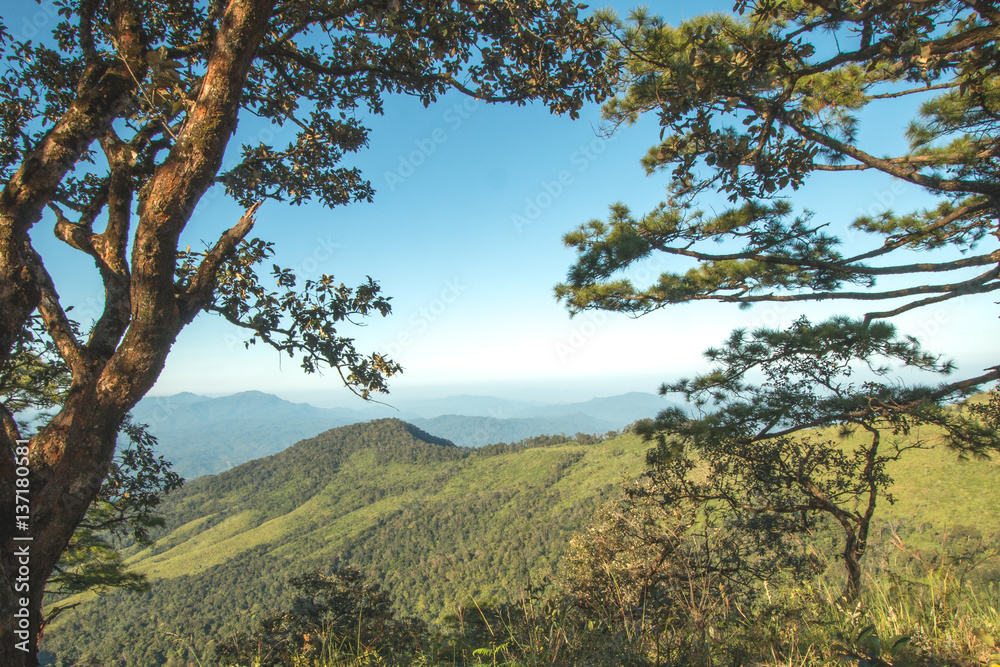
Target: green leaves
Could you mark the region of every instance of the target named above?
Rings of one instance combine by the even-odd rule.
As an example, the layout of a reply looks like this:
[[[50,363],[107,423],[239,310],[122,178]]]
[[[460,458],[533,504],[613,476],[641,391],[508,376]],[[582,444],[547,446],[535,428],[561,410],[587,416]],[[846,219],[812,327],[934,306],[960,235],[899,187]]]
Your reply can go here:
[[[222,639],[216,650],[217,664],[221,667],[252,664],[262,667],[278,667],[302,660],[328,662],[345,655],[374,659],[380,662],[396,656],[410,656],[419,648],[427,633],[426,625],[421,621],[411,618],[398,617],[388,593],[380,586],[352,567],[337,567],[292,578],[290,582],[298,594],[290,609],[263,619],[252,634],[232,636]]]
[[[605,115],[613,125],[635,122],[641,114],[654,114],[660,126],[659,140],[641,160],[648,173],[666,173],[670,198],[644,217],[632,216],[622,204],[612,208],[608,233],[592,223],[565,239],[579,256],[557,295],[574,312],[591,307],[640,313],[674,303],[710,298],[742,304],[771,301],[906,299],[902,306],[868,316],[885,317],[971,293],[1000,290],[996,270],[969,276],[958,271],[971,266],[996,267],[997,209],[997,115],[1000,85],[984,54],[997,51],[995,15],[967,9],[955,14],[947,2],[849,8],[808,1],[792,3],[738,3],[742,18],[706,14],[671,27],[641,11],[624,23],[608,17],[610,61],[621,72],[619,94],[605,105]],[[851,248],[829,229],[846,225],[850,215],[812,225],[808,211],[796,219],[786,197],[803,185],[815,171],[879,171],[922,188],[941,199],[939,206],[898,214],[884,205],[855,221]],[[924,100],[907,133],[912,150],[898,156],[883,156],[859,143],[861,113],[871,114],[906,96]],[[660,254],[695,259],[695,270],[665,272],[658,285],[636,286],[618,277],[634,263]],[[697,209],[701,196],[715,192],[728,197],[734,208],[712,218]],[[893,259],[902,249],[959,250],[971,255],[956,263],[953,253],[924,258],[918,263]],[[873,290],[882,275],[906,279],[897,290]],[[640,251],[629,250],[635,236],[649,245]],[[973,254],[978,244],[989,239],[989,248]],[[928,272],[942,277],[928,286]],[[838,49],[828,49],[831,34]],[[654,223],[670,219],[671,227]]]
[[[948,361],[924,351],[914,339],[898,336],[894,326],[884,322],[866,323],[841,317],[814,324],[802,317],[787,329],[735,330],[722,347],[709,349],[704,355],[714,365],[707,373],[663,385],[661,393],[680,392],[696,409],[713,408],[704,419],[679,425],[675,415],[657,425],[669,430],[708,429],[706,440],[734,437],[762,438],[803,431],[814,427],[850,424],[903,424],[911,413],[937,390],[931,387],[900,388],[891,378],[902,365],[940,374],[949,374],[953,369]],[[963,395],[957,390],[948,395]]]
[[[783,299],[777,292],[806,288],[833,290],[848,282],[870,287],[875,279],[865,264],[846,265],[838,248],[840,240],[826,232],[823,225],[812,225],[810,215],[792,218],[790,204],[779,200],[772,204],[754,200],[714,215],[665,204],[639,219],[623,204],[613,205],[608,222],[592,221],[564,237],[566,245],[578,250],[578,260],[570,270],[566,282],[556,287],[556,294],[574,313],[592,307],[640,314],[674,303],[710,299],[740,303]],[[664,272],[653,286],[635,286],[627,280],[615,280],[636,262],[659,253],[697,260],[698,264],[684,273]],[[727,239],[739,241],[744,246],[727,254],[710,249]]]
[[[912,639],[907,635],[897,635],[884,642],[880,638],[873,623],[860,630],[856,636],[845,645],[836,645],[832,647],[839,655],[842,660],[857,661],[858,667],[872,667],[878,665],[896,664],[902,666],[910,663],[898,663],[896,660]],[[893,664],[886,661],[887,658],[893,660]]]
[[[899,439],[918,424],[939,427],[943,443],[965,456],[985,456],[1000,449],[992,407],[975,414],[945,406],[1000,376],[997,365],[978,376],[946,383],[907,386],[896,374],[906,368],[946,377],[956,367],[884,321],[909,310],[1000,289],[997,166],[997,71],[984,54],[997,52],[996,13],[943,2],[894,5],[843,5],[808,1],[737,3],[740,18],[704,14],[672,27],[639,11],[626,23],[609,20],[610,61],[621,71],[618,95],[604,106],[605,115],[615,126],[652,113],[660,125],[659,138],[641,160],[647,172],[667,175],[669,198],[644,216],[633,214],[625,203],[614,203],[607,218],[583,225],[563,239],[578,255],[555,296],[574,314],[592,308],[640,315],[674,304],[708,299],[747,307],[760,302],[889,301],[885,309],[813,323],[801,316],[784,329],[736,330],[723,344],[704,353],[711,367],[697,376],[665,383],[660,392],[682,394],[691,408],[666,411],[640,429],[656,446],[647,460],[664,504],[722,502],[744,519],[742,528],[773,537],[805,530],[824,513],[844,529],[845,596],[856,597],[869,522],[890,481],[884,466],[910,448]],[[859,217],[851,210],[828,221],[796,213],[789,196],[816,172],[881,172],[930,192],[940,203],[921,210],[895,212],[884,201]],[[908,96],[923,102],[908,132],[909,151],[885,157],[861,145],[861,118]],[[640,286],[631,279],[633,267],[658,261],[663,267],[658,278]],[[711,193],[728,197],[732,208],[707,213],[698,206]],[[697,465],[707,470],[703,477],[691,474]]]
[[[353,339],[341,335],[337,330],[345,323],[354,324],[354,317],[387,316],[391,313],[390,299],[382,295],[378,284],[370,278],[355,288],[336,283],[333,277],[325,274],[316,279],[308,279],[298,288],[299,278],[290,270],[272,264],[272,276],[278,289],[272,290],[262,283],[254,269],[273,253],[271,245],[256,238],[242,243],[219,270],[212,301],[204,309],[219,314],[231,323],[253,333],[245,343],[247,347],[260,341],[289,356],[300,360],[301,366],[308,373],[320,372],[325,368],[334,368],[348,388],[366,399],[373,393],[388,393],[387,379],[402,371],[400,365],[377,352],[364,356],[355,349]],[[206,253],[193,253],[188,250],[180,254],[180,268],[176,276],[179,293],[185,289],[194,275],[197,263]]]
[[[128,94],[82,133],[88,147],[58,188],[55,198],[61,208],[80,215],[79,226],[88,231],[114,207],[123,220],[111,226],[122,249],[129,243],[132,208],[140,217],[158,204],[147,202],[151,182],[196,163],[245,209],[269,199],[298,205],[314,200],[331,207],[372,199],[374,189],[358,169],[344,164],[349,154],[368,146],[368,129],[358,119],[366,112],[381,113],[384,94],[410,94],[429,104],[451,89],[489,102],[543,102],[554,112],[575,115],[587,100],[603,100],[608,89],[595,21],[580,18],[580,6],[572,2],[451,3],[440,0],[346,4],[283,2],[260,5],[252,18],[266,21],[259,44],[244,44],[249,61],[244,80],[234,82],[211,79],[224,57],[213,44],[225,25],[240,23],[216,3],[169,2],[138,6],[128,16],[105,3],[68,4],[60,9],[60,22],[52,36],[35,32],[20,42],[0,25],[0,57],[6,64],[0,76],[0,176],[6,181],[60,119],[76,122],[80,111],[69,111],[115,71]],[[347,374],[363,394],[385,388],[375,377],[399,368],[377,354],[361,361],[347,340],[320,324],[319,318],[388,311],[387,304],[366,286],[350,295],[320,281],[307,282],[302,300],[262,292],[247,254],[225,268],[217,283],[229,292],[215,295],[223,310],[244,315],[257,308],[248,325],[264,337],[268,324],[282,327],[268,336],[283,350],[310,349],[303,362],[309,371],[330,360]],[[263,128],[243,145],[235,164],[218,174],[221,154],[201,154],[205,137],[189,136],[199,110],[232,84],[237,91],[231,112],[264,120]],[[191,279],[194,256],[181,252],[174,271],[180,281]],[[305,319],[291,326],[280,325],[272,310]],[[99,158],[89,151],[91,142],[107,153]],[[201,193],[192,191],[188,204],[193,207]],[[113,273],[128,276],[119,265]]]

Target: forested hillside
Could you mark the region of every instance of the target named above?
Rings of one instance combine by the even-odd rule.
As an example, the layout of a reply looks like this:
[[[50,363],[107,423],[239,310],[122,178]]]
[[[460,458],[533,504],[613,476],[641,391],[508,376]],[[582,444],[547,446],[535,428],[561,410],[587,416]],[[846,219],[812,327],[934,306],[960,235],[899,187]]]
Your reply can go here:
[[[291,595],[288,578],[322,568],[352,565],[375,576],[400,610],[433,623],[474,602],[484,607],[518,597],[527,585],[541,584],[555,571],[572,535],[590,524],[598,507],[620,493],[622,473],[641,473],[648,444],[630,432],[604,441],[541,437],[513,445],[495,445],[477,450],[457,447],[398,420],[388,419],[333,429],[272,456],[245,464],[218,476],[201,478],[171,495],[163,506],[169,523],[155,547],[131,555],[130,562],[155,581],[149,594],[115,593],[88,600],[60,618],[46,634],[44,648],[62,658],[96,657],[104,667],[172,664],[191,647],[198,655],[210,655],[212,642],[235,631],[250,628],[271,612],[289,607]],[[939,448],[913,451],[893,467],[895,505],[881,508],[880,537],[872,542],[872,550],[887,548],[891,539],[904,539],[916,549],[943,544],[956,529],[993,531],[987,520],[1000,512],[1000,497],[992,492],[998,464],[988,461],[959,461],[955,454]],[[933,431],[911,433],[933,445]]]
[[[256,460],[216,476],[202,477],[170,496],[163,506],[169,525],[155,547],[132,555],[129,561],[155,581],[149,594],[114,593],[70,611],[46,633],[44,649],[63,657],[95,656],[106,665],[163,665],[180,634],[201,653],[214,638],[247,626],[289,603],[288,578],[320,567],[350,564],[378,576],[401,609],[432,621],[462,605],[509,599],[530,582],[539,582],[552,572],[571,535],[589,522],[598,506],[619,487],[621,473],[641,470],[646,445],[634,434],[585,445],[559,437],[542,437],[513,446],[496,445],[477,450],[460,448],[398,420],[387,419],[333,429],[272,456]]]

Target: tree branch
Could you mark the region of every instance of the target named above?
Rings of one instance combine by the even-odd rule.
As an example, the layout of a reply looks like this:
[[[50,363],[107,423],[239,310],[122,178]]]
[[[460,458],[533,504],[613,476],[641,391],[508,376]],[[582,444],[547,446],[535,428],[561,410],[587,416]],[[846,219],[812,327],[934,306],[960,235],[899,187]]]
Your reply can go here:
[[[105,289],[105,307],[90,336],[89,345],[92,351],[103,359],[110,359],[130,320],[130,273],[126,256],[128,237],[131,225],[131,212],[134,193],[133,184],[133,164],[132,149],[118,139],[112,130],[103,138],[101,143],[110,165],[107,202],[108,212],[108,222],[104,232],[94,237],[93,246],[99,259],[98,266]]]
[[[924,175],[914,169],[907,169],[890,159],[878,158],[852,145],[829,136],[795,119],[792,115],[783,110],[781,112],[783,122],[807,139],[854,159],[863,164],[906,181],[929,189],[947,192],[960,192],[976,193],[995,197],[1000,196],[1000,185],[994,185],[981,181],[972,181],[957,179],[946,179]]]
[[[75,335],[71,324],[63,309],[51,278],[37,253],[29,246],[28,250],[33,257],[32,268],[35,284],[39,286],[40,298],[38,309],[48,333],[60,354],[72,373],[75,380],[85,375],[89,369],[89,362],[86,349],[80,344]]]
[[[105,132],[122,107],[130,100],[138,85],[128,69],[144,72],[146,65],[142,55],[145,48],[145,38],[135,6],[128,0],[111,0],[112,29],[117,39],[121,61],[89,65],[85,68],[77,88],[77,95],[60,118],[25,159],[0,194],[0,361],[7,359],[14,340],[40,299],[39,287],[31,283],[32,270],[29,266],[38,258],[22,254],[23,249],[30,246],[27,237],[28,230],[40,219],[44,206],[51,201],[62,179],[78,161],[95,138]]]
[[[169,154],[144,187],[138,208],[139,215],[132,252],[132,273],[130,285],[131,319],[118,347],[102,373],[101,386],[109,398],[126,409],[152,385],[177,334],[184,325],[174,285],[178,239],[195,206],[214,179],[221,165],[223,150],[235,128],[247,74],[257,53],[272,13],[275,0],[232,0],[225,8],[196,98]]]
[[[183,317],[189,321],[210,302],[214,289],[219,267],[232,253],[251,230],[255,222],[254,216],[263,202],[257,202],[248,208],[237,223],[223,234],[212,249],[206,254],[184,292],[183,297],[185,311]]]
[[[882,292],[816,292],[804,294],[784,295],[770,294],[751,296],[740,294],[732,295],[709,293],[692,296],[687,300],[714,300],[733,303],[814,301],[830,299],[865,300],[880,300],[905,297],[921,294],[952,292],[966,293],[966,289],[978,292],[988,292],[1000,288],[1000,284],[992,285],[988,281],[997,279],[1000,274],[1000,266],[975,278],[960,283],[920,286]],[[634,301],[656,300],[653,296],[641,295],[620,297],[625,300]],[[975,289],[980,286],[986,289]]]
[[[910,243],[916,238],[939,230],[961,218],[975,216],[997,207],[989,200],[985,199],[974,204],[963,205],[924,229],[906,233],[894,241],[887,242],[881,247],[843,260],[848,263],[852,263],[884,254]]]

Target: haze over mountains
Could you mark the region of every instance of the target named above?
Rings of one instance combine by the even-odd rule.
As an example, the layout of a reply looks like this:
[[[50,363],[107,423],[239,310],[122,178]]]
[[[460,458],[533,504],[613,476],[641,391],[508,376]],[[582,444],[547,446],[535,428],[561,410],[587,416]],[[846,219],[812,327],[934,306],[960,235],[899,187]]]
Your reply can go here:
[[[359,409],[318,407],[305,403],[295,403],[258,391],[249,391],[223,397],[212,398],[190,393],[144,398],[132,412],[136,421],[147,424],[159,443],[158,450],[183,477],[191,479],[201,475],[218,473],[250,460],[274,454],[300,440],[332,428],[387,417],[403,419],[436,436],[447,439],[460,446],[477,447],[502,442],[513,442],[539,435],[587,433],[600,434],[619,430],[639,419],[653,417],[671,403],[653,394],[636,392],[577,403],[549,405],[484,396],[462,395],[448,398],[394,401],[394,406],[371,404]]]

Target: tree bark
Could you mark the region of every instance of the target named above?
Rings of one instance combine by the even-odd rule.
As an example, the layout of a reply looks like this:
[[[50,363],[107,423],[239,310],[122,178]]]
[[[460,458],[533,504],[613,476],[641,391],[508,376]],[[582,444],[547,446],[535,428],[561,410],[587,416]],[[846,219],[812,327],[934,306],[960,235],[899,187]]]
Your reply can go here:
[[[152,176],[139,201],[129,289],[129,322],[115,348],[101,340],[101,350],[81,346],[82,362],[74,367],[72,384],[59,413],[30,441],[27,484],[30,507],[29,532],[20,531],[14,521],[14,488],[18,478],[15,444],[4,435],[0,476],[3,489],[0,577],[0,666],[31,667],[37,664],[37,643],[44,585],[102,483],[113,458],[117,433],[123,417],[153,385],[179,332],[196,315],[202,304],[180,303],[175,292],[174,277],[178,238],[198,201],[212,183],[220,167],[224,150],[235,128],[244,82],[269,22],[275,0],[231,0],[222,17],[195,105],[168,157]],[[0,355],[8,355],[18,331],[42,299],[27,234],[59,183],[81,154],[113,121],[120,95],[132,95],[133,78],[111,77],[122,88],[119,97],[96,95],[105,106],[92,105],[59,123],[35,153],[45,155],[52,145],[64,148],[53,165],[37,159],[28,160],[0,197]],[[26,633],[17,615],[27,609]],[[244,224],[239,230],[245,235],[250,227]],[[142,58],[142,48],[133,55]]]
[[[861,573],[860,558],[864,551],[864,548],[855,532],[851,530],[846,532],[845,546],[842,553],[847,573],[847,579],[841,597],[850,604],[856,601],[861,591]]]

